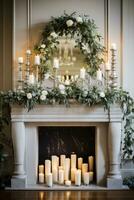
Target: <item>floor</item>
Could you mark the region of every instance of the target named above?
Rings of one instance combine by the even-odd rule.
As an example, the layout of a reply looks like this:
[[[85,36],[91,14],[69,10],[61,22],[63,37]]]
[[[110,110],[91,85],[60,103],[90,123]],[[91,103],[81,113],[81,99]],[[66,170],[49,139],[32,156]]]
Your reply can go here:
[[[130,200],[134,200],[134,191],[130,190],[123,190],[119,191],[115,190],[117,191],[0,191],[0,200],[89,200],[125,200],[123,199]]]

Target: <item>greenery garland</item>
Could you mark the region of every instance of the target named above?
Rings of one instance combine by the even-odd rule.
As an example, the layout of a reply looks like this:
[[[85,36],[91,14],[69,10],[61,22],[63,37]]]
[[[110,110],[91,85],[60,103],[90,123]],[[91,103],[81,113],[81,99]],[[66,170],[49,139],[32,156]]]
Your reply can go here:
[[[121,88],[117,90],[110,90],[102,91],[95,87],[90,88],[89,90],[81,88],[74,83],[69,86],[59,85],[58,87],[51,89],[45,90],[41,86],[37,85],[31,85],[24,87],[24,89],[20,91],[9,91],[6,93],[1,92],[0,94],[0,98],[2,98],[5,103],[22,105],[26,107],[29,111],[34,108],[35,105],[42,104],[53,104],[57,103],[60,104],[64,104],[68,107],[72,101],[89,106],[98,105],[103,105],[105,109],[109,110],[111,105],[114,104],[119,104],[122,110],[123,114],[123,120],[125,121],[124,132],[125,136],[123,140],[122,149],[122,158],[125,159],[134,159],[133,149],[134,139],[133,135],[134,129],[133,125],[134,113],[134,100],[130,97],[129,93],[121,89]]]
[[[90,75],[94,75],[98,69],[99,67],[103,62],[102,54],[104,53],[104,48],[100,42],[100,41],[102,37],[98,34],[96,24],[95,26],[94,20],[89,18],[87,15],[81,16],[76,16],[76,13],[72,13],[71,15],[64,13],[65,14],[61,16],[56,18],[52,17],[52,20],[46,25],[44,30],[42,33],[42,37],[40,42],[35,47],[35,53],[40,54],[41,56],[41,61],[40,70],[41,74],[43,74],[49,71],[52,64],[51,63],[51,59],[53,56],[53,54],[58,50],[57,46],[58,48],[59,40],[58,42],[59,37],[64,35],[69,37],[75,39],[76,45],[80,50],[84,56],[86,64],[87,64],[87,71]]]

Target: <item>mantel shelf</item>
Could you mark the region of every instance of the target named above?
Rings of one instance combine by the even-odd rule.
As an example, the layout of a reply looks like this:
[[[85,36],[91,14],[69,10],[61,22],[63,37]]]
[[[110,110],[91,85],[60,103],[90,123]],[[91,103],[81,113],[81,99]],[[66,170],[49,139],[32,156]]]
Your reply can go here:
[[[52,122],[50,121],[57,122],[110,122],[120,122],[122,118],[122,113],[120,107],[116,105],[111,106],[109,115],[107,110],[106,109],[105,111],[103,106],[95,106],[89,107],[85,105],[79,104],[71,104],[68,108],[64,105],[54,104],[56,105],[38,105],[28,112],[29,111],[25,108],[21,106],[16,105],[12,106],[11,115],[12,122],[16,121],[31,122]]]

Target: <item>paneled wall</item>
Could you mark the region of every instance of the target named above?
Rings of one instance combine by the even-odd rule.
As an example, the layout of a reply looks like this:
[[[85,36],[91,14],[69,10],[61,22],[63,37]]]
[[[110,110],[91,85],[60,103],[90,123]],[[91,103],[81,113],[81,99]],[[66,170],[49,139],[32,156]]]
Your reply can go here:
[[[14,58],[14,77],[17,77],[16,75],[17,71],[17,67],[16,58],[21,55],[25,57],[25,53],[26,49],[30,47],[32,49],[33,47],[38,41],[41,35],[42,30],[45,26],[45,23],[49,21],[52,16],[60,16],[66,11],[67,13],[71,13],[75,11],[80,14],[86,14],[90,15],[90,17],[94,19],[98,27],[98,30],[104,39],[102,42],[108,48],[110,47],[110,43],[114,42],[117,43],[118,48],[117,57],[117,70],[119,77],[118,81],[120,86],[123,78],[119,76],[122,75],[121,60],[121,39],[122,37],[121,32],[122,28],[121,19],[121,0],[67,0],[69,1],[63,0],[32,0],[14,0]],[[15,78],[14,79],[14,87],[15,85]],[[110,52],[109,55],[110,58]]]
[[[11,0],[1,0],[0,3],[0,90],[4,90],[11,89],[12,87],[12,29],[13,25],[12,21],[13,11],[13,1]]]
[[[63,0],[20,0],[2,0],[0,3],[0,75],[0,89],[7,89],[15,86],[17,71],[17,56],[25,56],[25,51],[28,47],[32,49],[34,45],[40,39],[41,32],[45,25],[45,23],[49,21],[51,16],[59,16],[63,14],[64,10],[68,13],[73,13],[71,12],[76,11],[81,14],[85,13],[90,15],[95,21],[99,29],[98,29],[101,34],[104,38],[103,42],[108,50],[110,46],[110,43],[114,42],[117,43],[118,50],[117,55],[117,68],[119,79],[119,84],[129,91],[134,97],[134,86],[133,82],[134,64],[133,54],[134,50],[134,36],[134,1],[132,0],[67,0],[69,1]]]

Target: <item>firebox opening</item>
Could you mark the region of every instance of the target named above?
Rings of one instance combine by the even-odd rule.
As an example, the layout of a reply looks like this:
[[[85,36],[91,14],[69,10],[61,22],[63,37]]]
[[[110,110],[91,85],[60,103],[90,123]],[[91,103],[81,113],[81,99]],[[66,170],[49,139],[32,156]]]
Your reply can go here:
[[[86,126],[82,127],[66,126],[68,127],[62,126],[56,126],[54,127],[38,127],[39,131],[39,165],[44,164],[45,159],[50,159],[51,161],[51,156],[54,155],[59,156],[63,154],[70,158],[71,154],[74,152],[77,156],[77,158],[82,157],[84,163],[88,163],[88,157],[93,155],[94,159],[94,170],[93,168],[94,174],[94,181],[96,181],[96,175],[95,170],[96,172],[95,159],[95,127],[90,127]]]

